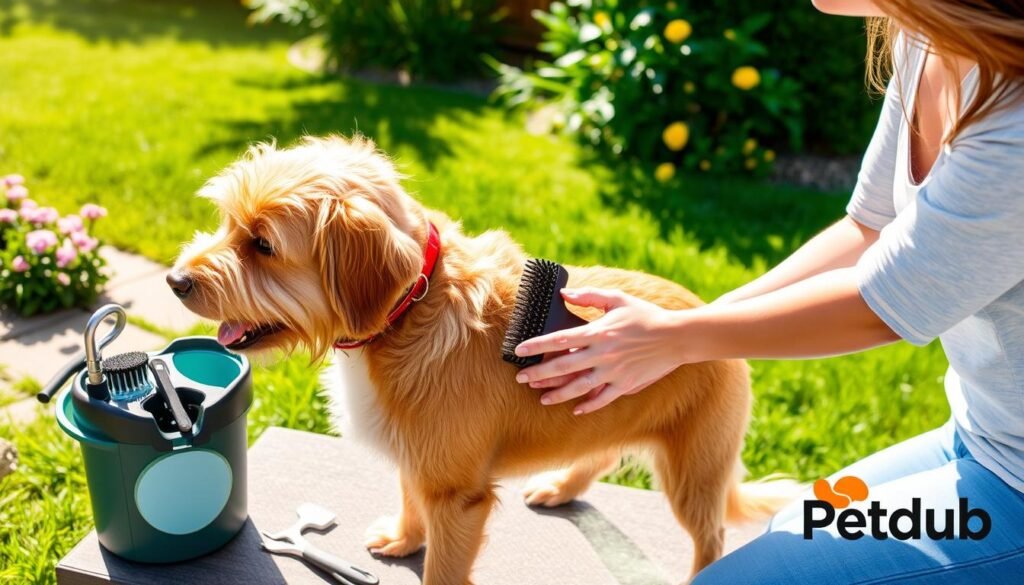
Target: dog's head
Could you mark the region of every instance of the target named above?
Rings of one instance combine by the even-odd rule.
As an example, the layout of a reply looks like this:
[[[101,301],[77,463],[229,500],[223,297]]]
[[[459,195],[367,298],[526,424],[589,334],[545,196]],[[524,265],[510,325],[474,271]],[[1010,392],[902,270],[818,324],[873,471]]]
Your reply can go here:
[[[386,326],[387,313],[420,272],[426,235],[424,211],[401,189],[398,172],[367,138],[307,138],[294,147],[279,150],[272,144],[260,144],[203,186],[198,194],[217,203],[222,218],[215,234],[197,234],[180,255],[166,281],[189,310],[220,322],[219,341],[234,351],[250,351],[305,346],[315,358],[323,356],[337,339],[361,339],[379,332]]]

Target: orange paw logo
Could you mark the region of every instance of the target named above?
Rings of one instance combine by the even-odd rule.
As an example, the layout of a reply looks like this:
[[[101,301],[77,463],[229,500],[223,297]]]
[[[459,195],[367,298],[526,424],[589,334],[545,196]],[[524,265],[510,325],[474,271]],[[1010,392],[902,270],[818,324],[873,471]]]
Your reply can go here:
[[[869,491],[865,482],[856,476],[845,476],[836,480],[833,488],[826,479],[818,479],[813,486],[813,492],[817,499],[827,503],[836,509],[845,508],[855,501],[863,501],[867,499]]]

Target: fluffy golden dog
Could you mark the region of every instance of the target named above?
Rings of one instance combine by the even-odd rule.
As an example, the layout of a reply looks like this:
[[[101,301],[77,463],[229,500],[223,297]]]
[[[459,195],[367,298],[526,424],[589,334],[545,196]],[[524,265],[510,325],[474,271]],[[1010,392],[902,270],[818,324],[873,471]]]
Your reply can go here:
[[[499,477],[565,467],[533,478],[525,493],[529,505],[555,506],[570,501],[619,462],[622,448],[639,447],[652,450],[660,483],[681,525],[692,535],[695,544],[694,573],[722,555],[725,517],[747,518],[766,515],[783,502],[774,492],[741,484],[739,456],[748,419],[750,396],[748,369],[744,361],[719,361],[683,366],[639,394],[626,397],[595,413],[574,417],[571,404],[541,406],[538,393],[514,381],[517,369],[500,359],[500,347],[512,310],[526,255],[505,232],[492,231],[470,238],[446,215],[425,209],[404,191],[394,165],[365,138],[308,138],[288,150],[259,144],[199,191],[218,205],[223,220],[217,233],[197,235],[181,255],[167,281],[191,311],[221,322],[220,341],[236,351],[306,348],[317,359],[329,354],[334,343],[378,336],[359,350],[339,351],[324,377],[338,411],[342,432],[371,442],[398,465],[404,501],[399,516],[372,527],[367,546],[380,555],[404,556],[427,545],[424,584],[468,584],[494,498],[494,483]],[[571,285],[620,289],[669,309],[698,306],[700,300],[681,286],[650,275],[603,267],[568,267]],[[390,328],[386,316],[419,278],[430,221],[441,231],[441,253],[426,293]],[[587,320],[597,317],[597,311],[572,308]]]

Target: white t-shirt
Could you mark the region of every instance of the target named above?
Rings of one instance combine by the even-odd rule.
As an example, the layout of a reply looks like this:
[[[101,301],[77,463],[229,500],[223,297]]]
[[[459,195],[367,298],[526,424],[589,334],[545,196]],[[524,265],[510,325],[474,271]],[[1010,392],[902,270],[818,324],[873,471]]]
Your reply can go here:
[[[868,149],[847,211],[854,220],[882,232],[878,241],[867,250],[858,263],[860,293],[868,304],[901,338],[920,346],[938,337],[951,364],[945,379],[946,392],[960,436],[976,460],[1019,491],[1024,491],[1024,103],[1014,103],[967,127],[940,153],[928,175],[916,186],[911,178],[909,153],[911,117],[928,44],[902,37],[896,42],[895,70],[876,130]],[[962,99],[965,107],[973,97],[977,84],[976,68],[963,80]]]

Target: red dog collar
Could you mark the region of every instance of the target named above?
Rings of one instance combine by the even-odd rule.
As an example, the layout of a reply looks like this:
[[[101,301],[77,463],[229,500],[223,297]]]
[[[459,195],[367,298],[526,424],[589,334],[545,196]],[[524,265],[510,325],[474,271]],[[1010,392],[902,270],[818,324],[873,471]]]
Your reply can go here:
[[[429,280],[434,270],[441,251],[440,235],[433,223],[428,222],[428,236],[424,254],[424,259],[420,274],[405,296],[387,316],[387,326],[391,326],[400,319],[405,312],[416,302],[422,299],[429,290]],[[380,334],[380,332],[362,340],[350,341],[338,341],[334,343],[334,348],[343,350],[359,348],[375,340]]]

